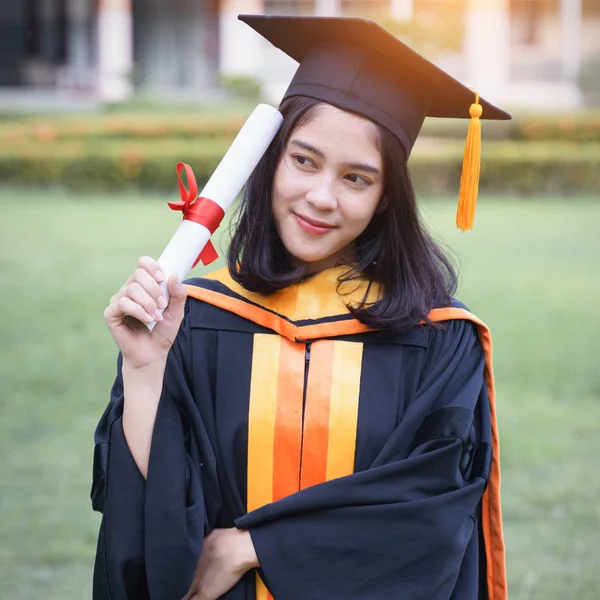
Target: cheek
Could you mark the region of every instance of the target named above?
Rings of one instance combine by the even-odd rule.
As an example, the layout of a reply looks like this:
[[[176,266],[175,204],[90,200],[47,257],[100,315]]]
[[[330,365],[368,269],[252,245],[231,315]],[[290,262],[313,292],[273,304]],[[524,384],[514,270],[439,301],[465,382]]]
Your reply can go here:
[[[372,219],[379,205],[381,193],[374,190],[373,193],[366,194],[360,198],[356,198],[351,201],[346,203],[343,209],[344,216],[347,223],[354,230],[364,230]]]
[[[281,221],[289,214],[290,207],[293,205],[306,194],[306,184],[304,180],[293,173],[285,162],[281,161],[275,173],[272,190],[272,211],[278,227],[281,225]]]
[[[277,215],[281,212],[281,208],[284,202],[285,195],[284,186],[284,179],[281,172],[281,163],[276,170],[273,182],[272,193],[272,211],[277,220]]]
[[[286,198],[290,194],[291,180],[289,170],[283,159],[282,158],[276,170],[273,181],[273,209],[285,202]]]

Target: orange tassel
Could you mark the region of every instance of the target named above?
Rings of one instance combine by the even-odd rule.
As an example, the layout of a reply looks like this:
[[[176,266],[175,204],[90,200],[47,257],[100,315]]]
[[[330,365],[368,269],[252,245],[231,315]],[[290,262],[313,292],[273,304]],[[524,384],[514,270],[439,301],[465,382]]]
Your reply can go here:
[[[473,226],[479,185],[481,158],[481,123],[482,107],[479,103],[479,94],[475,92],[476,96],[475,103],[471,105],[469,110],[471,118],[468,130],[464,156],[458,203],[458,208],[456,220],[457,227],[463,230],[471,230]]]

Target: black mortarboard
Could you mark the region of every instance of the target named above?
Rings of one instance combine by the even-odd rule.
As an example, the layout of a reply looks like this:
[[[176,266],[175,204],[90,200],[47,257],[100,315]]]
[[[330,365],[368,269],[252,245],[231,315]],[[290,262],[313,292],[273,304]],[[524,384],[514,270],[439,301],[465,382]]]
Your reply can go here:
[[[408,157],[426,117],[469,118],[469,108],[475,97],[475,93],[372,21],[355,18],[300,17],[240,15],[240,19],[300,64],[284,98],[301,95],[318,99],[369,118],[390,130],[401,142]],[[482,118],[503,120],[511,118],[509,114],[481,99]]]
[[[299,63],[296,73],[284,96],[283,100],[295,96],[308,96],[364,116],[388,129],[400,140],[408,158],[426,117],[471,118],[476,127],[470,128],[461,188],[461,201],[465,196],[462,191],[467,189],[469,217],[458,226],[471,229],[479,177],[479,116],[486,119],[505,120],[512,118],[508,113],[479,98],[477,94],[372,21],[356,18],[303,17],[240,15],[239,19],[246,23],[274,45]],[[471,109],[473,103],[480,104],[481,108]]]

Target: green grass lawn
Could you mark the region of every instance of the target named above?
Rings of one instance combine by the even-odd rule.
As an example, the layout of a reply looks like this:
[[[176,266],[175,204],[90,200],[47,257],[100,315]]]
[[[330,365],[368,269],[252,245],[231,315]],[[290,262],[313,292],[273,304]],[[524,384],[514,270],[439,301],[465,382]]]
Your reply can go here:
[[[178,216],[153,197],[76,197],[57,192],[0,190],[0,294],[2,299],[0,369],[0,598],[57,600],[89,598],[92,567],[99,516],[93,513],[88,500],[94,429],[108,398],[117,352],[101,318],[104,307],[143,254],[158,255],[178,223]],[[559,600],[597,600],[600,596],[600,434],[600,202],[575,198],[521,200],[480,198],[475,232],[461,233],[454,228],[454,202],[440,200],[422,203],[428,223],[461,259],[463,276],[459,297],[491,326],[494,335],[499,415],[502,435],[503,495],[511,599]]]

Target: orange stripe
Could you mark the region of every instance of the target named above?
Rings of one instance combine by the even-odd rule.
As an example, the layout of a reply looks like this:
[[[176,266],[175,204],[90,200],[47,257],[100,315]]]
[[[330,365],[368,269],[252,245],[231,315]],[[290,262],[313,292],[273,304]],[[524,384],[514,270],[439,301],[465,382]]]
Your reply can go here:
[[[192,297],[231,312],[269,329],[293,341],[299,341],[349,335],[371,331],[373,329],[354,319],[304,326],[298,326],[283,318],[260,307],[250,304],[246,301],[230,297],[219,292],[185,284],[188,296]]]
[[[278,385],[273,464],[273,502],[299,491],[302,435],[302,412],[305,352],[305,345],[296,343],[280,337],[281,342],[280,363]]]
[[[326,340],[312,343],[307,387],[306,392],[303,441],[302,450],[302,459],[301,490],[326,481],[329,431],[330,406],[333,362],[335,342]]]
[[[273,456],[275,441],[275,425],[276,421],[280,347],[281,340],[278,336],[266,334],[258,334],[254,336],[253,358],[250,389],[248,431],[248,475],[247,508],[249,512],[272,502],[272,486],[274,471]]]
[[[428,317],[433,321],[441,321],[457,319],[462,319],[471,321],[477,325],[479,337],[483,348],[486,363],[485,370],[485,379],[489,398],[491,418],[493,459],[487,488],[483,497],[482,508],[482,524],[486,550],[488,595],[490,600],[507,600],[507,590],[504,539],[503,534],[500,489],[501,480],[500,475],[500,452],[496,408],[496,398],[492,359],[492,342],[490,330],[482,321],[464,309],[454,308],[432,310]]]
[[[262,581],[257,572],[256,579],[256,600],[274,600],[272,596]]]
[[[303,341],[305,340],[320,339],[345,335],[351,335],[373,331],[373,329],[357,320],[356,318],[342,321],[296,327],[295,339]]]
[[[248,512],[298,491],[299,487],[302,428],[302,404],[304,373],[304,345],[291,342],[279,336],[270,334],[255,334],[254,339],[249,408],[248,439],[248,476],[247,508]],[[256,580],[256,600],[274,600],[257,573]]]
[[[218,292],[198,287],[185,284],[187,291],[187,295],[203,301],[238,315],[260,325],[268,328],[293,341],[295,340],[295,334],[296,326],[282,318],[261,308],[242,300],[230,297]]]
[[[274,335],[258,334],[254,336],[253,357],[250,392],[248,432],[248,453],[247,508],[249,512],[271,502],[273,498],[275,427],[277,412],[278,379],[280,364],[280,350],[281,338]],[[273,600],[257,573],[256,580],[256,600]]]
[[[354,469],[358,415],[363,348],[363,344],[352,342],[345,342],[339,341],[334,343],[335,347],[332,378],[328,445],[327,456],[327,467],[326,480],[330,480],[352,474]]]

